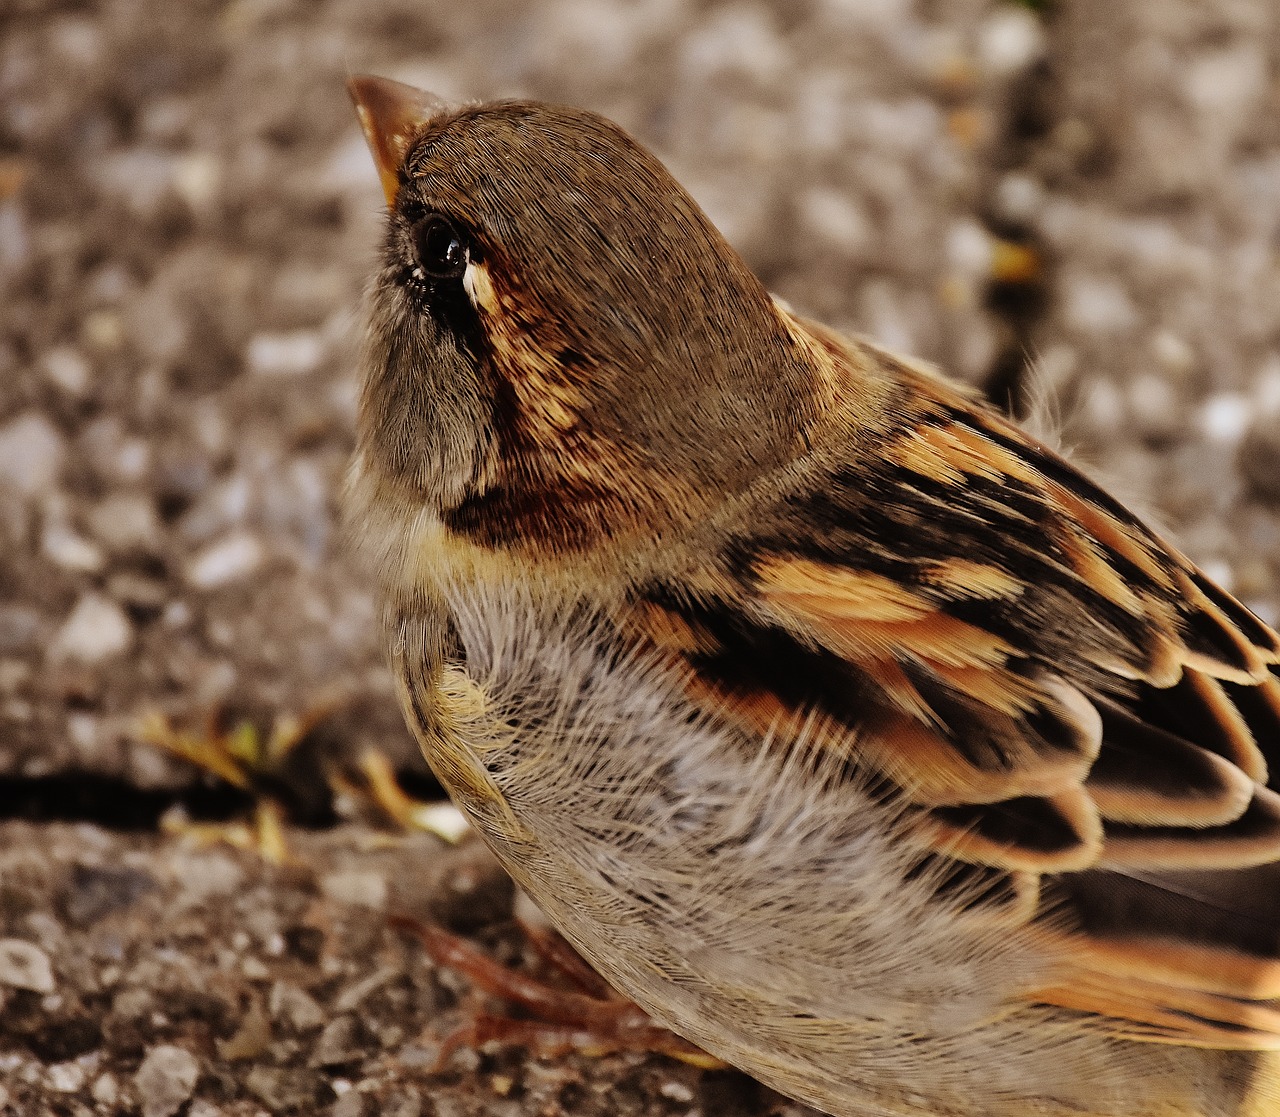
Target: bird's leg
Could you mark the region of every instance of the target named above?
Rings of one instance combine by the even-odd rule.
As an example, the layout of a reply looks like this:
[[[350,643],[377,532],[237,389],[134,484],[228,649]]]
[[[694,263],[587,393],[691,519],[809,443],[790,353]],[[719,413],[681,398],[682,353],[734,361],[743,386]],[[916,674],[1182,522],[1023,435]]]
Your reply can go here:
[[[462,939],[432,925],[396,915],[391,924],[415,936],[435,963],[465,974],[477,989],[517,1006],[530,1015],[528,1020],[481,1014],[443,1040],[438,1065],[442,1065],[453,1051],[463,1046],[476,1046],[492,1040],[526,1046],[543,1055],[555,1056],[574,1051],[595,1056],[623,1050],[657,1052],[704,1069],[718,1069],[726,1065],[654,1022],[640,1007],[616,995],[555,932],[525,929],[534,950],[577,989],[564,989],[505,967]]]

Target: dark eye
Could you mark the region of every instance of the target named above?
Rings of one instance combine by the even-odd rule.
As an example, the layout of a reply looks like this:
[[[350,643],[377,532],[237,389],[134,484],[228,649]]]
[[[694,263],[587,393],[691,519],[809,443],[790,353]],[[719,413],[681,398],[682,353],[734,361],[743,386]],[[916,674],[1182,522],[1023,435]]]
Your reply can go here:
[[[462,274],[468,263],[468,251],[465,239],[452,222],[437,213],[424,218],[412,227],[411,236],[416,265],[425,277],[440,279],[456,278]]]

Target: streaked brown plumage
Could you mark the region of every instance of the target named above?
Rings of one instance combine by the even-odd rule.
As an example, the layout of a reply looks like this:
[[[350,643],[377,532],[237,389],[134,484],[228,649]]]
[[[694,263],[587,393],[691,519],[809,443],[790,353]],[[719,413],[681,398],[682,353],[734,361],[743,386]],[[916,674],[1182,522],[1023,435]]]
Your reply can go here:
[[[933,371],[796,317],[773,300],[664,168],[615,126],[588,112],[520,101],[450,109],[396,83],[362,77],[351,84],[391,208],[381,266],[371,290],[359,444],[349,486],[353,523],[378,564],[401,699],[434,769],[512,874],[601,973],[666,1026],[782,1090],[838,1114],[1264,1117],[1280,1106],[1280,702],[1280,638],[1133,515],[1048,449]]]

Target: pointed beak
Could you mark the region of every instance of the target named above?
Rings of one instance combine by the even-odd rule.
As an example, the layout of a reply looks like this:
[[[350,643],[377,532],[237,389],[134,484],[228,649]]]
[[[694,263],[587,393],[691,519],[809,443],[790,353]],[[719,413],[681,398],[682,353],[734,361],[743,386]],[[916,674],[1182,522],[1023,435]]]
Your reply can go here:
[[[401,182],[400,173],[404,159],[412,142],[425,124],[447,106],[440,98],[412,86],[382,77],[361,75],[349,79],[347,86],[375,163],[389,207],[394,207]]]

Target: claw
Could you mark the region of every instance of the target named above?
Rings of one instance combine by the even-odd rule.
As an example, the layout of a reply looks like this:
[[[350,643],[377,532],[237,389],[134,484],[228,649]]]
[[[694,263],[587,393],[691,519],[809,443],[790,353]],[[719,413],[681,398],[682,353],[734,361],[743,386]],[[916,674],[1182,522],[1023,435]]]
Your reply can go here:
[[[534,1019],[515,1019],[479,1014],[443,1040],[438,1067],[459,1047],[479,1045],[492,1040],[530,1047],[545,1055],[561,1055],[571,1050],[592,1056],[626,1050],[660,1053],[703,1069],[722,1069],[727,1065],[655,1023],[640,1007],[620,997],[554,932],[535,930],[528,937],[533,949],[578,989],[561,989],[503,966],[466,941],[438,927],[403,916],[391,916],[389,924],[415,937],[436,964],[466,975],[479,990],[525,1009]]]

